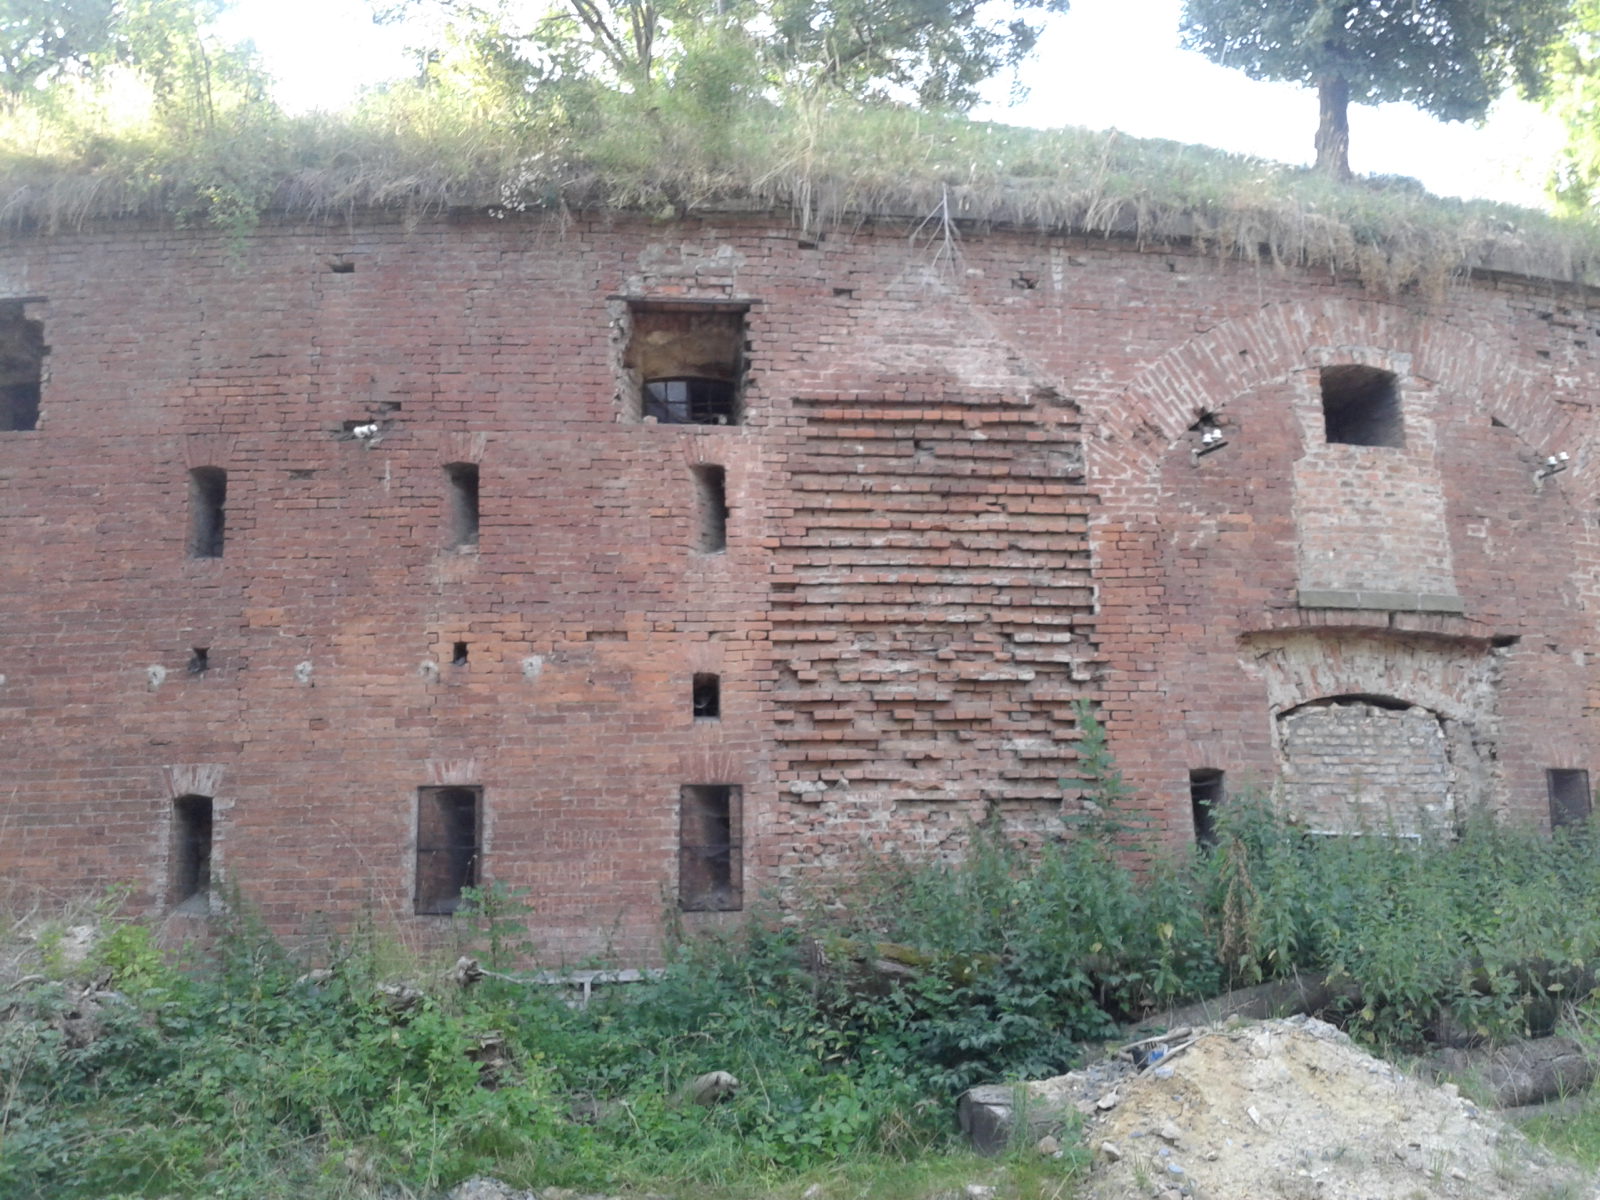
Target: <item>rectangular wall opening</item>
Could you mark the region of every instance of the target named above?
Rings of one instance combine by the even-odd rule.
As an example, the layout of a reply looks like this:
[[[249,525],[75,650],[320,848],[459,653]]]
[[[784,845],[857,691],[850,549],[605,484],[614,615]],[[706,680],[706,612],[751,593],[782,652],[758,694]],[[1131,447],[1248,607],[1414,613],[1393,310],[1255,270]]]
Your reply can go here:
[[[728,511],[726,497],[726,476],[724,467],[715,465],[699,465],[693,468],[696,492],[696,523],[695,548],[702,553],[720,553],[726,550]]]
[[[173,906],[203,908],[210,890],[213,835],[213,801],[209,796],[185,795],[173,800],[170,899]]]
[[[227,472],[217,467],[199,467],[191,470],[189,489],[190,523],[188,542],[188,556],[192,558],[220,558],[223,554],[225,535],[225,514],[227,487]]]
[[[425,787],[418,790],[415,903],[415,913],[426,915],[453,914],[462,902],[464,888],[477,886],[481,849],[481,787]]]
[[[462,549],[477,547],[479,540],[480,507],[479,466],[473,463],[452,463],[445,466],[448,488],[447,513],[447,543],[451,548]]]
[[[1189,776],[1191,808],[1194,836],[1197,845],[1208,848],[1215,846],[1217,842],[1216,815],[1224,799],[1224,772],[1219,769],[1191,769]]]
[[[623,362],[629,373],[624,390],[628,418],[666,424],[733,425],[742,423],[742,389],[745,366],[746,305],[691,301],[634,301],[629,304],[630,331]]]
[[[739,911],[742,907],[742,818],[741,789],[733,784],[683,785],[680,794],[679,873],[679,907],[684,911]]]
[[[1358,364],[1340,364],[1321,368],[1320,382],[1327,443],[1399,448],[1404,446],[1404,425],[1395,376],[1392,372]]]
[[[38,425],[41,405],[43,360],[47,350],[43,340],[42,322],[25,318],[23,301],[0,302],[0,432],[35,430]]]
[[[721,719],[720,689],[720,676],[713,673],[695,673],[692,678],[692,711],[695,719]]]
[[[1555,829],[1580,826],[1587,822],[1592,810],[1592,794],[1590,790],[1588,771],[1583,769],[1547,769],[1546,773],[1551,827]]]

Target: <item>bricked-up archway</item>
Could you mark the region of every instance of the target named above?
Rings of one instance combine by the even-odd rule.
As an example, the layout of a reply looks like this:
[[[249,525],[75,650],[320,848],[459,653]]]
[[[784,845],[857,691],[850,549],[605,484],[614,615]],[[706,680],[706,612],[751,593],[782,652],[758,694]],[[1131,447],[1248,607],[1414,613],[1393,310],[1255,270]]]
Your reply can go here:
[[[1338,696],[1315,701],[1278,715],[1276,734],[1279,767],[1276,797],[1281,811],[1313,832],[1339,834],[1367,832],[1403,836],[1454,834],[1463,805],[1446,721],[1434,712],[1386,697]],[[1472,764],[1462,764],[1470,776]]]

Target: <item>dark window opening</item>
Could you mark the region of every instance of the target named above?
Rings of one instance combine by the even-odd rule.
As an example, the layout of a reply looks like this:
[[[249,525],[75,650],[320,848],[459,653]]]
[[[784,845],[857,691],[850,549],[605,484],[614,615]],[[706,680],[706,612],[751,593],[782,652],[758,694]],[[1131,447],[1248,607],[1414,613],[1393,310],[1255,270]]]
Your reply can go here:
[[[192,558],[220,558],[223,554],[225,531],[225,514],[227,483],[227,472],[217,467],[199,467],[190,471],[190,528],[187,554]]]
[[[630,332],[623,362],[629,373],[624,389],[630,396],[631,419],[651,419],[664,424],[734,425],[741,423],[745,354],[747,305],[685,301],[640,301],[629,304]]]
[[[186,667],[188,673],[192,675],[204,675],[209,669],[209,652],[207,648],[201,647],[194,647]]]
[[[1224,772],[1216,769],[1196,769],[1189,772],[1191,808],[1195,843],[1209,849],[1217,844],[1216,814],[1224,798]]]
[[[1551,825],[1552,829],[1580,826],[1587,822],[1592,810],[1592,797],[1587,769],[1548,769],[1546,773]]]
[[[697,514],[696,549],[703,553],[720,553],[726,549],[728,509],[726,499],[726,475],[723,466],[701,465],[693,469],[696,488]]]
[[[418,793],[415,913],[426,915],[446,915],[454,913],[463,899],[463,889],[477,885],[480,857],[480,809],[481,789],[465,787],[424,787]]]
[[[679,874],[679,907],[684,911],[739,911],[742,907],[742,821],[740,788],[730,785],[684,785],[680,795]]]
[[[732,382],[710,379],[683,378],[651,381],[645,384],[643,415],[663,424],[737,425],[737,390]]]
[[[1323,367],[1320,374],[1326,438],[1327,443],[1397,448],[1404,447],[1404,428],[1395,374],[1381,369],[1354,364]]]
[[[29,431],[37,428],[40,414],[43,359],[48,350],[43,341],[42,322],[26,320],[21,302],[0,303],[0,431]]]
[[[692,680],[692,704],[693,716],[697,719],[721,719],[720,695],[720,676],[713,673],[695,673]]]
[[[453,642],[452,657],[452,666],[464,666],[469,664],[469,647],[467,642],[463,641]]]
[[[208,895],[210,889],[213,836],[213,801],[209,796],[186,795],[173,800],[173,837],[171,883],[172,903],[176,906]]]
[[[480,499],[478,465],[470,463],[455,463],[444,466],[449,486],[448,509],[448,545],[458,549],[478,546],[479,541]]]

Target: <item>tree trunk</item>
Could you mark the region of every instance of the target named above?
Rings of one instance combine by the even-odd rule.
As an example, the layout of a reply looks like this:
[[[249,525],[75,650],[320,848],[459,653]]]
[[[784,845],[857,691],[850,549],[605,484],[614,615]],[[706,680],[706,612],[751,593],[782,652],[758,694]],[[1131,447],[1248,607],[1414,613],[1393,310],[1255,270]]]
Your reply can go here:
[[[1336,75],[1319,79],[1318,86],[1320,112],[1318,129],[1315,140],[1316,156],[1315,170],[1341,180],[1349,180],[1351,176],[1348,160],[1349,137],[1348,116],[1349,92],[1348,82],[1341,76]]]

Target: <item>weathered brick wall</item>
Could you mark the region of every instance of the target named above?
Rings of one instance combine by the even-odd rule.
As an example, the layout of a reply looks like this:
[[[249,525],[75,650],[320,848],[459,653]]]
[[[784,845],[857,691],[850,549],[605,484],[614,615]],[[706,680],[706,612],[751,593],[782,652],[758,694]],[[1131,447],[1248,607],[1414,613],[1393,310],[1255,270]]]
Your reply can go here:
[[[130,879],[140,906],[170,903],[175,798],[214,797],[214,859],[284,931],[303,934],[372,909],[422,937],[440,936],[445,918],[412,915],[419,787],[482,788],[482,874],[529,890],[546,954],[648,953],[677,890],[680,786],[740,788],[744,896],[835,868],[865,848],[958,854],[971,820],[993,811],[1018,832],[1050,832],[1073,775],[1074,697],[1102,702],[1121,766],[1169,838],[1189,836],[1188,771],[1225,769],[1230,790],[1278,778],[1282,712],[1334,696],[1376,696],[1438,715],[1453,770],[1483,803],[1542,817],[1545,769],[1587,767],[1594,752],[1596,554],[1590,409],[1600,329],[1584,298],[1510,280],[1462,285],[1434,304],[1382,302],[1346,281],[1110,242],[1018,233],[968,234],[954,264],[888,226],[805,238],[778,221],[458,220],[267,225],[244,241],[123,222],[0,245],[0,300],[26,297],[50,347],[39,428],[0,434],[0,872],[20,886],[62,891]],[[642,424],[629,298],[746,305],[742,425]],[[1405,448],[1322,445],[1316,371],[1342,361],[1380,364],[1400,377]],[[188,558],[190,470],[228,472],[222,557]],[[446,464],[476,464],[481,508],[477,545],[454,546]],[[707,466],[724,469],[727,549],[708,553],[701,520]],[[694,718],[694,674],[721,675],[721,718]],[[1228,445],[1196,458],[1201,414],[1212,414]],[[1565,449],[1570,470],[1535,484],[1537,464]],[[1435,612],[1401,605],[1397,594],[1454,598]]]

